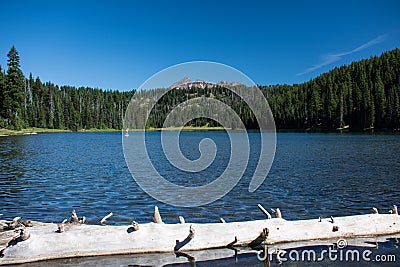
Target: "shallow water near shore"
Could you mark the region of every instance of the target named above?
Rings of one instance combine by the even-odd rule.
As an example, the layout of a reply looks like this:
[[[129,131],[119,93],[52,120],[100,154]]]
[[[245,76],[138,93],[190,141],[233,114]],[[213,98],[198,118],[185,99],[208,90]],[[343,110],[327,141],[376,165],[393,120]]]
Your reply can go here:
[[[244,248],[239,248],[235,250],[226,248],[222,249],[213,249],[201,251],[192,251],[172,253],[142,254],[104,256],[62,259],[16,265],[16,266],[27,267],[49,266],[53,267],[60,266],[163,266],[202,266],[206,267],[215,266],[280,266],[379,266],[397,266],[400,259],[400,252],[398,246],[398,240],[393,238],[388,237],[385,241],[375,242],[373,238],[363,238],[366,247],[350,245],[342,249],[338,249],[335,245],[328,242],[324,245],[310,245],[299,247],[294,247],[286,248],[280,250],[280,258],[276,253],[272,253],[265,257],[262,251],[257,251]],[[278,248],[285,245],[277,245]],[[269,252],[273,249],[269,247]]]
[[[258,159],[260,138],[257,133],[250,133],[250,161],[243,177],[232,191],[219,200],[205,206],[192,208],[178,208],[158,202],[143,192],[130,175],[123,156],[121,133],[53,133],[28,136],[0,137],[0,195],[2,219],[10,219],[17,216],[27,219],[49,222],[59,222],[69,217],[71,210],[75,208],[79,216],[85,216],[89,223],[98,223],[101,218],[112,211],[114,215],[108,221],[108,225],[130,224],[133,219],[141,223],[151,222],[154,204],[158,206],[165,223],[177,223],[179,214],[188,222],[218,222],[221,216],[227,221],[239,221],[263,219],[264,215],[257,208],[258,202],[267,208],[280,208],[285,219],[303,219],[371,213],[372,206],[378,208],[381,213],[387,213],[392,204],[400,205],[400,134],[338,134],[278,133],[275,159],[268,177],[257,191],[249,194],[248,187]],[[147,133],[147,148],[157,170],[169,180],[177,184],[192,186],[203,184],[217,178],[223,171],[229,160],[230,145],[227,134],[222,132],[182,132],[180,141],[183,155],[193,160],[201,156],[197,146],[203,138],[210,138],[216,143],[218,150],[215,160],[209,168],[197,174],[188,173],[178,170],[168,163],[162,152],[159,132]],[[130,133],[129,138],[135,138],[136,133]]]

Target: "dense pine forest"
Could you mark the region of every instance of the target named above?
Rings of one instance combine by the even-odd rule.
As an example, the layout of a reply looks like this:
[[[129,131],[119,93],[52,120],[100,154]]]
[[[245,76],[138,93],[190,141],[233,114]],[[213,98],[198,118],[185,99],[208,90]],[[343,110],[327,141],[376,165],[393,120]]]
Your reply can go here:
[[[334,130],[338,128],[347,128],[353,131],[359,131],[372,129],[385,130],[400,130],[400,50],[396,49],[376,56],[334,69],[302,84],[286,85],[259,86],[268,101],[274,116],[277,129],[319,130]],[[13,46],[8,54],[8,70],[4,71],[0,68],[0,128],[15,129],[34,127],[75,130],[96,128],[101,129],[121,129],[123,125],[123,116],[129,102],[135,91],[123,92],[98,89],[85,87],[59,86],[49,82],[43,83],[39,77],[33,78],[32,74],[26,79],[20,68],[20,60],[17,50]],[[167,114],[177,105],[191,98],[203,96],[216,98],[232,107],[241,118],[246,127],[252,129],[257,127],[253,114],[240,98],[225,88],[217,86],[202,88],[173,89],[163,96],[151,112],[147,127],[162,127]],[[216,122],[206,119],[196,119],[188,124],[194,126],[217,126]],[[163,89],[136,92],[144,100],[151,99]]]
[[[70,86],[59,86],[49,82],[43,83],[39,77],[35,78],[30,74],[29,78],[25,78],[20,68],[20,59],[16,48],[12,47],[8,54],[8,69],[6,73],[0,68],[0,128],[14,129],[17,130],[23,128],[34,127],[55,129],[76,130],[96,128],[99,129],[122,129],[123,116],[126,108],[134,92],[123,92],[98,89],[83,87],[78,88]]]
[[[303,84],[270,86],[260,86],[266,96],[273,112],[278,129],[324,129],[331,130],[348,125],[351,130],[357,131],[373,128],[383,130],[400,128],[400,49],[383,53],[380,57],[376,56],[356,62],[346,66],[342,66],[322,75]]]

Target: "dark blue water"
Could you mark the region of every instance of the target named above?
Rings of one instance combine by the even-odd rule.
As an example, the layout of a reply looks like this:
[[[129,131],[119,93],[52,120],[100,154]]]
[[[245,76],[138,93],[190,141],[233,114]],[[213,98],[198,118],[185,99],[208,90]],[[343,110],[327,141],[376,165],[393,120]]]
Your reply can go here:
[[[192,208],[178,208],[158,202],[140,189],[131,176],[124,159],[120,133],[52,133],[28,136],[0,137],[0,213],[4,214],[1,218],[8,219],[18,216],[27,219],[58,222],[70,216],[71,209],[76,209],[78,216],[85,216],[91,222],[96,223],[105,215],[112,211],[115,215],[108,220],[110,224],[130,223],[133,219],[142,223],[152,221],[153,206],[158,205],[165,223],[177,223],[179,215],[183,215],[188,222],[217,222],[221,216],[227,221],[240,221],[265,218],[256,205],[261,202],[265,208],[280,208],[285,219],[299,219],[369,213],[373,205],[383,213],[387,212],[392,204],[400,205],[400,135],[366,134],[325,134],[279,133],[277,137],[277,147],[275,159],[271,170],[261,187],[254,193],[248,193],[248,186],[258,158],[260,140],[257,133],[250,133],[251,153],[251,160],[244,177],[234,189],[220,200],[202,207]],[[204,184],[218,177],[226,166],[230,150],[228,136],[223,132],[185,132],[181,134],[181,146],[184,155],[191,159],[199,158],[198,141],[207,137],[216,141],[218,152],[215,161],[204,173],[191,175],[174,169],[160,152],[159,133],[155,132],[147,135],[149,153],[155,165],[166,178],[179,184],[192,185]],[[135,138],[135,133],[131,133],[128,138]]]

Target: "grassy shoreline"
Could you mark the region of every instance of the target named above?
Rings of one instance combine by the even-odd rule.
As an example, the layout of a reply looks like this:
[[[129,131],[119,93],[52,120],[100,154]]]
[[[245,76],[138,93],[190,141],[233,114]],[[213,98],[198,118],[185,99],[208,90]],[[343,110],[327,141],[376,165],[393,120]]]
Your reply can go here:
[[[38,128],[34,127],[35,128],[29,128],[18,130],[0,129],[0,137],[9,136],[14,136],[29,135],[41,133],[59,133],[78,132],[82,133],[101,132],[123,132],[119,129],[99,129],[95,128],[87,129],[83,129],[76,131],[61,129]],[[148,132],[152,132],[171,131],[169,132],[178,131],[184,131],[188,132],[193,131],[193,132],[198,131],[198,132],[205,131],[225,131],[224,127],[210,127],[206,126],[198,127],[186,126],[181,129],[180,127],[158,128],[149,128],[144,131]],[[279,133],[283,133],[287,132],[290,133],[341,133],[340,131],[315,131],[308,132],[304,130],[294,129],[277,129],[276,132]],[[347,131],[341,132],[344,133],[382,133],[400,133],[400,131],[393,130],[391,131],[377,131]],[[143,129],[130,129],[129,132],[143,132]],[[246,130],[251,132],[253,130]],[[242,131],[238,129],[237,131]]]
[[[197,127],[189,126],[184,126],[183,128],[179,127],[158,128],[149,128],[145,130],[148,131],[153,132],[162,131],[222,131],[226,130],[222,127],[217,127],[201,126]],[[142,131],[140,130],[130,130],[133,132],[138,131]]]
[[[18,130],[0,129],[0,136],[12,136],[29,135],[41,133],[58,133],[79,132],[83,133],[88,132],[120,132],[123,130],[117,129],[99,129],[95,128],[87,129],[83,129],[76,131],[69,130],[65,129],[58,129],[40,128],[32,127],[34,128],[29,128]],[[149,128],[145,130],[149,132],[166,131],[220,131],[224,131],[224,127],[196,127],[186,126],[181,129],[179,127],[161,128]],[[137,129],[131,129],[130,132],[139,132],[144,131]]]
[[[0,129],[0,136],[12,136],[29,135],[41,133],[59,133],[78,132],[119,132],[122,130],[114,129],[84,129],[76,131],[74,131],[66,129],[58,129],[42,128],[38,128],[35,127],[31,128],[27,128],[19,130]]]

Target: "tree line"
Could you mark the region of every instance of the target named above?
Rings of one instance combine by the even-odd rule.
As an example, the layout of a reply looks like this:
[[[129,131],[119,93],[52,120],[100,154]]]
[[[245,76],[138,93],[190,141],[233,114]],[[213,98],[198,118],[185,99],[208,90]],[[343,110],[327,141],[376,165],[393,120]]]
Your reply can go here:
[[[318,131],[344,129],[359,131],[375,129],[382,130],[400,130],[400,49],[395,49],[376,56],[336,68],[302,84],[286,85],[258,86],[268,101],[274,118],[277,129],[284,129]],[[194,117],[199,113],[196,105],[177,106],[181,103],[193,98],[204,97],[212,97],[228,105],[239,115],[247,129],[255,129],[258,125],[254,115],[245,102],[236,94],[221,86],[212,86],[203,88],[191,87],[184,89],[172,89],[165,94],[163,89],[136,92],[140,101],[131,107],[133,114],[144,114],[150,112],[146,127],[152,127],[161,128],[168,114],[175,108],[185,109],[182,116],[190,114]],[[211,119],[199,118],[186,123],[191,126],[218,126],[217,122]],[[219,120],[224,121],[231,120],[221,105],[219,110],[212,111],[220,115]],[[178,116],[173,116],[172,125],[179,126],[183,119]],[[160,94],[164,94],[159,102],[153,103],[152,99],[157,99]],[[239,90],[246,92],[246,88],[242,86]],[[146,108],[154,104],[154,106],[151,110]],[[137,120],[136,126],[143,126]],[[247,92],[252,92],[248,87]]]
[[[25,78],[20,68],[20,59],[17,51],[13,45],[8,54],[8,68],[7,72],[3,71],[0,65],[0,128],[14,129],[18,130],[22,128],[35,127],[57,129],[77,130],[94,128],[101,129],[122,129],[123,117],[126,108],[134,92],[124,92],[105,90],[87,87],[59,86],[49,82],[43,83],[39,77],[35,78],[30,74],[28,78]]]
[[[323,129],[332,130],[338,128],[342,128],[347,125],[351,130],[358,131],[368,129],[400,129],[400,50],[396,49],[383,53],[379,57],[376,56],[336,68],[302,84],[267,86],[260,86],[267,98],[274,114],[277,127],[283,129]]]
[[[196,115],[198,104],[179,106],[182,102],[199,97],[211,97],[229,105],[239,116],[248,130],[257,128],[257,122],[253,113],[240,97],[226,88],[219,86],[201,88],[193,87],[182,89],[177,88],[169,91],[156,104],[154,100],[167,90],[164,88],[141,91],[120,92],[86,87],[59,86],[49,82],[43,83],[38,76],[35,80],[31,74],[27,79],[22,73],[17,50],[13,46],[8,54],[8,68],[6,72],[0,68],[0,128],[18,129],[29,127],[39,127],[74,130],[95,128],[102,129],[108,128],[122,129],[124,115],[132,96],[136,93],[135,99],[141,101],[132,103],[129,115],[133,116],[128,127],[149,127],[162,128],[168,114],[176,107],[185,109],[183,113]],[[268,101],[278,129],[324,130],[347,129],[355,131],[371,129],[400,129],[400,49],[395,49],[376,56],[336,68],[302,84],[259,86]],[[216,121],[204,118],[198,118],[186,123],[192,126],[219,126]],[[220,115],[219,120],[226,121],[231,119],[222,107],[214,107],[209,113]],[[172,114],[169,119],[169,126],[179,125],[182,121],[182,117]],[[147,122],[141,121],[142,117],[134,114],[150,114]],[[246,93],[246,88],[242,86],[241,90]],[[153,109],[147,109],[154,104]]]

